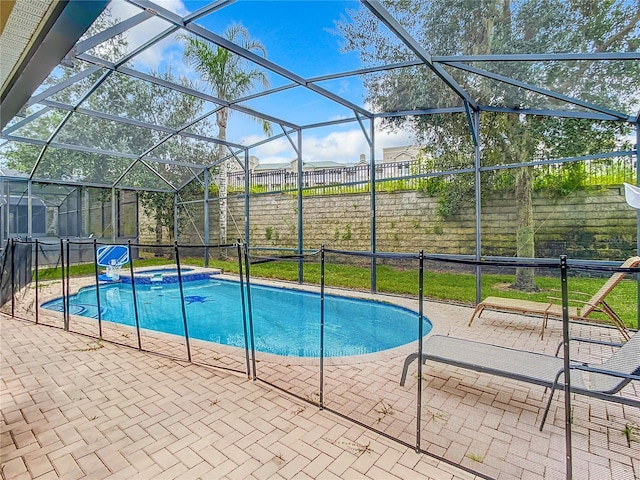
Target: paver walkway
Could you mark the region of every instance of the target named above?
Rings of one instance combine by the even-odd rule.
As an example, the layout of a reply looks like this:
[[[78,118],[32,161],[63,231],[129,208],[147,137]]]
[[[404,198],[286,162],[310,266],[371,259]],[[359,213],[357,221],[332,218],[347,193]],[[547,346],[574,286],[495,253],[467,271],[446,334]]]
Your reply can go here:
[[[473,475],[410,449],[341,418],[237,374],[180,362],[0,315],[1,339],[1,446],[0,465],[4,479],[92,478],[145,479],[278,479],[282,478],[411,479],[473,479]]]

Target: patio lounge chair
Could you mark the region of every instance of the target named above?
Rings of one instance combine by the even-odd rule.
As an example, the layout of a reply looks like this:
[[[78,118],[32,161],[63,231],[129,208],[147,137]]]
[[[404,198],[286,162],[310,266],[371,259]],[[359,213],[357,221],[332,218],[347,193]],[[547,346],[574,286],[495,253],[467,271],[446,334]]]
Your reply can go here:
[[[479,317],[485,309],[538,315],[542,315],[542,327],[541,338],[545,337],[544,332],[549,317],[562,318],[562,311],[561,298],[549,297],[549,303],[499,297],[488,297],[477,305],[469,322],[470,327],[474,319]],[[620,318],[606,302],[605,298],[625,276],[625,272],[615,272],[607,281],[591,298],[586,301],[574,299],[569,299],[569,315],[572,320],[588,320],[587,317],[596,312],[604,313],[618,329],[625,340],[629,339],[630,335]],[[632,268],[640,265],[640,256],[634,256],[626,260],[620,267],[625,268]],[[575,295],[580,295],[588,297],[588,294],[577,292],[570,292]]]
[[[422,359],[424,364],[428,360],[453,365],[458,367],[538,385],[552,389],[541,422],[540,431],[544,426],[554,392],[559,389],[564,391],[565,385],[563,379],[564,363],[563,358],[487,344],[468,340],[438,335],[428,337],[424,342]],[[640,398],[632,398],[615,395],[632,380],[640,378],[640,333],[635,333],[630,340],[623,344],[606,360],[599,364],[589,364],[571,361],[571,392],[615,402],[640,408]],[[404,387],[409,365],[418,358],[418,353],[411,353],[405,360],[400,383]],[[637,378],[630,378],[631,374]]]

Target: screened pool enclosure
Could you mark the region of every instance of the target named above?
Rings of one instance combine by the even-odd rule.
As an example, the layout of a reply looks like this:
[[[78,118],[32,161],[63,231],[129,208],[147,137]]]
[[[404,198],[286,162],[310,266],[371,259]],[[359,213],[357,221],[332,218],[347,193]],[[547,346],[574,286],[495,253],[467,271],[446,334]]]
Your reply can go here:
[[[243,315],[251,316],[250,282],[259,277],[286,280],[289,288],[349,290],[401,304],[434,325],[434,332],[552,356],[559,340],[569,363],[569,338],[577,336],[617,343],[632,338],[639,325],[637,267],[621,264],[640,253],[638,211],[625,203],[624,184],[638,185],[640,126],[640,7],[638,0],[619,0],[607,3],[514,0],[478,1],[201,1],[95,0],[50,4],[25,53],[3,70],[0,149],[0,238],[3,250],[2,298],[8,313],[111,340],[182,358],[182,340],[139,331],[107,325],[104,332],[69,311],[64,299],[102,281],[95,248],[106,245],[127,245],[131,262],[121,268],[134,279],[139,267],[221,269],[244,289]],[[529,472],[550,479],[580,476],[580,469],[602,463],[596,452],[621,452],[622,459],[603,453],[609,471],[639,477],[638,465],[618,430],[639,428],[637,371],[627,372],[621,396],[633,400],[622,405],[575,396],[580,435],[598,428],[585,419],[602,407],[615,445],[572,445],[568,403],[558,407],[550,427],[530,434],[547,445],[565,444],[566,457],[544,450],[542,472],[511,454],[500,456],[501,427],[480,418],[470,420],[494,432],[479,441],[465,438],[463,421],[443,406],[472,392],[481,408],[497,408],[496,418],[522,407],[539,421],[547,399],[533,387],[494,380],[469,380],[465,368],[454,370],[460,386],[451,388],[446,367],[433,372],[430,363],[410,366],[407,391],[397,392],[402,362],[413,351],[423,354],[420,340],[405,351],[367,361],[315,360],[290,364],[251,350],[245,329],[246,353],[188,341],[188,312],[182,308],[188,359],[245,373],[487,478],[518,478]],[[466,327],[473,307],[488,296],[554,303],[560,310],[540,341],[540,317],[501,312]],[[616,273],[622,274],[593,322],[571,315],[570,290],[585,290],[587,302]],[[3,23],[3,49],[17,45],[24,19],[38,13],[19,0]],[[611,345],[575,348],[589,365],[609,357]],[[59,297],[65,307],[57,318],[40,306]],[[621,338],[609,320],[609,306],[629,333]],[[376,403],[367,398],[365,378],[375,374]],[[521,416],[515,424],[537,423]]]

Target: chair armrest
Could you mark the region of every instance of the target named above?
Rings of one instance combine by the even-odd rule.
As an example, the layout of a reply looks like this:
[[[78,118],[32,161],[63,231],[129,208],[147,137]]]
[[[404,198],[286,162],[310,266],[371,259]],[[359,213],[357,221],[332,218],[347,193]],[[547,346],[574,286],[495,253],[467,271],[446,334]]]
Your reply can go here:
[[[590,366],[591,365],[585,364],[577,364],[569,366],[571,370],[577,370],[613,376],[614,377],[622,378],[632,380],[640,380],[640,376],[637,370],[630,374],[625,373],[617,371],[608,370]]]
[[[589,343],[594,344],[606,346],[620,347],[624,344],[617,342],[610,342],[585,338],[575,337],[570,337],[569,340],[570,342],[573,341],[585,343]],[[557,347],[555,354],[556,358],[558,356],[559,352],[563,345],[563,342],[560,342]]]
[[[568,299],[569,304],[574,303],[582,305],[592,305],[590,302],[577,299],[571,299],[572,298]],[[561,302],[563,298],[559,297],[547,297],[549,301],[553,304],[554,302],[552,301],[556,300]]]
[[[567,293],[577,295],[582,295],[587,297],[591,297],[593,295],[584,292],[574,291],[570,291]],[[561,290],[555,289],[551,289],[548,291],[557,292],[561,292]]]
[[[568,340],[572,341],[576,341],[586,343],[599,344],[597,345],[611,346],[620,347],[624,344],[617,342],[611,342],[599,340],[590,339],[586,338],[574,337],[572,337]]]

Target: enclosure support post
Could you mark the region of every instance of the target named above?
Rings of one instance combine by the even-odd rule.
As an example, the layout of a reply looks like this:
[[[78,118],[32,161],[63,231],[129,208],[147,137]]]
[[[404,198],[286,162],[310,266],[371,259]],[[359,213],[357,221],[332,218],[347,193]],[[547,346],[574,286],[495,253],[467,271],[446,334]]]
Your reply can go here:
[[[179,230],[178,225],[178,207],[179,197],[177,193],[174,193],[174,216],[173,235],[174,241],[178,241]]]
[[[6,189],[6,205],[5,214],[6,238],[9,239],[11,235],[11,217],[10,213],[11,197],[11,192],[10,183],[5,181]]]
[[[248,245],[250,245],[250,240],[249,236],[250,232],[250,179],[249,158],[249,154],[248,149],[245,149],[245,160],[244,164],[245,176],[244,183],[245,181],[244,210],[245,224],[244,228],[245,234],[245,238],[244,242]]]
[[[139,211],[140,201],[140,197],[138,192],[136,192],[135,195],[135,213],[136,235],[136,242],[139,243],[140,241],[140,218]]]
[[[474,140],[474,153],[475,197],[475,215],[476,247],[476,261],[481,260],[481,255],[482,247],[481,243],[482,239],[481,230],[481,186],[480,165],[481,167],[480,146],[481,141],[480,132],[480,121],[479,112],[475,110],[472,118],[473,122],[472,127],[475,131]],[[476,304],[480,303],[482,298],[481,283],[482,271],[480,265],[476,265]]]
[[[83,187],[81,186],[76,188],[76,236],[80,237],[84,236],[84,231],[82,211],[82,205]],[[80,244],[78,247],[79,262],[83,262],[82,254],[83,250]]]
[[[96,286],[96,297],[98,313],[98,322],[99,338],[102,339],[102,328],[101,305],[100,300],[99,277],[99,269],[97,259],[97,242],[95,238],[93,240],[93,251],[94,267]]]
[[[250,284],[250,269],[248,247],[246,243],[244,245],[244,255],[246,275],[246,289],[247,307],[251,345],[252,368],[253,372],[252,379],[255,381],[257,377],[256,372],[255,344],[252,312],[252,308]]]
[[[320,375],[319,398],[319,408],[323,410],[323,400],[324,368],[324,334],[325,312],[325,247],[323,243],[321,247],[320,284]]]
[[[640,187],[640,121],[636,125],[636,185]],[[638,303],[637,314],[637,328],[640,329],[640,274],[636,275],[637,279],[637,299]],[[637,212],[637,254],[640,254],[640,209]]]
[[[239,268],[239,281],[241,301],[242,306],[243,324],[243,329],[245,344],[246,370],[247,374],[247,378],[250,378],[251,373],[250,369],[249,350],[249,343],[247,327],[247,315],[245,299],[244,288],[242,250],[241,242],[239,238],[236,245],[237,247],[238,262]]]
[[[191,362],[192,360],[191,354],[187,319],[184,296],[183,283],[180,264],[178,242],[174,241],[175,260],[178,271],[178,277],[180,293],[181,303],[181,307],[184,329],[185,340],[186,344],[187,356],[188,361]]]
[[[116,224],[117,220],[116,218],[117,214],[116,207],[116,191],[115,187],[112,187],[111,192],[111,220],[112,232],[111,239],[114,244],[116,240]]]
[[[8,218],[6,214],[9,210],[10,200],[8,193],[7,194],[8,183],[1,179],[0,180],[0,195],[5,198],[4,209],[0,209],[0,211],[2,214],[0,220],[0,242],[3,246],[6,242],[5,241],[6,238],[8,241]]]
[[[570,373],[569,330],[568,293],[567,262],[567,257],[564,255],[560,257],[561,280],[562,300],[562,319],[564,370],[564,382],[565,424],[566,473],[567,480],[572,480],[572,455],[571,422],[572,411],[571,408],[571,395],[567,392],[571,391]]]
[[[35,266],[35,323],[38,324],[39,322],[39,258],[38,260],[39,254],[39,244],[38,239],[35,239],[35,256],[34,260]]]
[[[116,238],[122,237],[121,220],[122,207],[121,202],[121,191],[117,190],[115,193],[115,200],[116,198],[115,204],[116,208],[115,223],[114,223],[116,234]]]
[[[27,210],[27,239],[30,240],[33,234],[33,213],[32,208],[33,210],[32,187],[32,181],[28,179],[27,186],[27,201],[28,205]]]
[[[416,452],[419,453],[421,448],[421,420],[422,398],[422,369],[423,363],[422,359],[423,349],[423,323],[424,275],[424,252],[422,249],[419,253],[419,290],[418,343],[418,365],[417,404],[417,414],[416,437]]]
[[[91,199],[89,189],[85,188],[83,191],[81,206],[83,213],[83,223],[84,227],[83,236],[87,236],[92,234],[91,229]],[[136,233],[137,231],[137,220],[136,222]]]
[[[376,293],[377,289],[377,261],[376,257],[377,247],[376,236],[377,238],[376,227],[376,185],[375,180],[376,176],[375,169],[375,121],[373,117],[370,120],[370,176],[370,199],[371,221],[370,219],[371,252],[373,255],[371,259],[371,289],[372,293]]]
[[[209,251],[208,247],[210,242],[209,226],[209,181],[210,183],[209,174],[209,169],[205,167],[204,174],[204,231],[205,253],[204,265],[207,269],[209,265]],[[221,243],[220,241],[217,243]]]
[[[298,162],[297,166],[298,176],[298,197],[297,201],[298,213],[298,253],[299,257],[298,262],[298,283],[302,284],[304,279],[303,264],[303,260],[302,256],[303,252],[303,203],[302,198],[303,178],[302,133],[302,129],[297,129],[297,138]]]
[[[137,338],[138,346],[138,350],[142,350],[141,340],[141,336],[139,318],[135,286],[133,259],[131,246],[131,242],[132,241],[128,240],[128,250],[130,270],[133,301],[134,311],[136,326]]]

